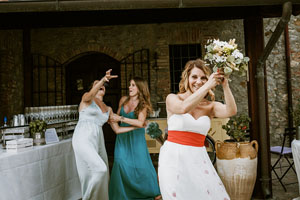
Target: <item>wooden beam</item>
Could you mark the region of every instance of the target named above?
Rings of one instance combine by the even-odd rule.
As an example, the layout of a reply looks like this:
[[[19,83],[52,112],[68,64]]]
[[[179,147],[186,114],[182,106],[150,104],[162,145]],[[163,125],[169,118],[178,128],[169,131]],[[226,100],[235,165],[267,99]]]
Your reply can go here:
[[[252,15],[253,15],[252,10],[255,10],[255,15],[262,17],[280,17],[282,13],[282,6],[273,5],[275,6],[259,6],[249,7],[245,6],[227,7],[185,8],[148,9],[128,10],[105,10],[75,11],[42,12],[30,12],[0,13],[0,19],[5,19],[0,21],[0,29],[33,28],[66,27],[95,26],[113,25],[136,24],[159,23],[198,21],[220,20],[237,19],[244,19]]]
[[[251,140],[257,140],[260,148],[259,119],[257,113],[259,113],[258,104],[258,97],[257,99],[258,88],[255,77],[257,70],[258,60],[263,51],[264,47],[264,40],[263,17],[249,17],[244,20],[244,24],[245,42],[246,52],[250,59],[249,67],[248,96],[249,114],[251,118],[250,134]],[[262,189],[261,174],[261,170],[264,164],[269,168],[270,176],[271,178],[271,170],[270,165],[271,167],[270,158],[267,163],[262,163],[260,154],[258,154],[258,160],[257,177],[255,186],[253,194],[253,198],[262,199],[264,198]],[[269,150],[270,146],[269,123],[267,119],[268,154],[270,154]],[[266,118],[268,119],[268,113],[267,109],[268,107],[266,104],[266,111],[267,115]],[[272,194],[271,180],[269,182],[271,192]],[[265,92],[266,96],[266,103],[267,101],[267,88]],[[266,84],[266,78],[265,80],[265,86]]]
[[[231,7],[238,7],[242,6],[246,7],[261,6],[281,6],[287,0],[252,0],[248,1],[242,0],[116,0],[112,1],[102,0],[21,0],[2,0],[0,3],[0,13],[5,13],[12,12],[10,13],[23,12],[50,12],[73,11],[93,11],[116,10],[124,10],[131,11],[129,10],[148,9],[162,9],[169,8],[173,9],[180,8],[201,8],[224,7],[222,8]],[[300,5],[299,0],[289,0],[291,3]]]

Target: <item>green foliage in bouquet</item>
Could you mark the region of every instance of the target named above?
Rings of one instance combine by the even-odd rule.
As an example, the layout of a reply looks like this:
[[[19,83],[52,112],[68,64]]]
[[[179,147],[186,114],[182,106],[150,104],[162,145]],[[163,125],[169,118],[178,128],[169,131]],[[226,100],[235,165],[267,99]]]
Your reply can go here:
[[[146,128],[146,132],[151,138],[156,139],[160,137],[161,137],[162,133],[162,132],[159,128],[159,126],[157,122],[151,122],[149,123],[148,123]]]
[[[224,75],[228,77],[234,71],[235,71],[241,76],[245,76],[248,69],[248,67],[249,57],[244,56],[238,48],[238,45],[235,43],[235,39],[232,39],[227,42],[214,39],[215,40],[209,40],[207,41],[208,45],[205,45],[206,53],[204,57],[204,61],[205,59],[209,64],[213,66],[213,71],[215,72],[219,71],[224,72]]]
[[[234,141],[241,142],[246,140],[246,135],[247,131],[249,128],[249,124],[251,120],[248,116],[249,115],[241,114],[230,118],[230,119],[227,123],[227,124],[222,126],[223,129],[226,130],[227,135],[229,135]]]
[[[294,125],[295,127],[300,126],[300,100],[298,100],[298,102],[296,106],[293,111],[293,115]]]
[[[44,133],[47,127],[47,123],[43,120],[34,120],[36,121],[31,121],[29,125],[31,135],[33,135],[38,132]]]

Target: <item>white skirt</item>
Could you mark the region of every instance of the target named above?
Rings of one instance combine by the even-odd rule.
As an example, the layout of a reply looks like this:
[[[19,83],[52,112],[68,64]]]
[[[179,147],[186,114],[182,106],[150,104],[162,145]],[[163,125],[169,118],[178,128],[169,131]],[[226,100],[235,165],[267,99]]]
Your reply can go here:
[[[160,150],[158,171],[160,190],[161,190],[162,198],[166,200],[226,200],[230,199],[223,184],[210,160],[205,147],[196,147],[184,145],[166,141]]]

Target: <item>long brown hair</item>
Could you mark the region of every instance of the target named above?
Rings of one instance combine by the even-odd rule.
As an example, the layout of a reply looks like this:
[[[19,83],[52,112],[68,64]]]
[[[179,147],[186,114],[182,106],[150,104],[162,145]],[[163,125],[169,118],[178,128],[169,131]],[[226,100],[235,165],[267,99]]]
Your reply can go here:
[[[138,89],[138,98],[139,102],[134,111],[134,114],[138,117],[139,112],[141,112],[146,106],[147,110],[147,114],[149,114],[151,111],[152,113],[152,105],[150,99],[150,94],[148,86],[147,81],[140,77],[135,77],[130,80],[131,81],[132,79],[135,83]],[[124,105],[129,101],[130,97],[128,96],[126,100],[124,101],[123,105]]]
[[[208,67],[204,61],[200,59],[195,59],[197,60],[191,60],[187,62],[183,71],[181,75],[181,79],[179,85],[179,93],[184,93],[188,91],[188,90],[192,91],[191,90],[189,87],[189,77],[192,69],[196,67],[197,68],[203,71],[207,78],[209,77],[211,73],[211,69]],[[214,93],[210,90],[208,93],[211,97],[212,100],[214,100]]]

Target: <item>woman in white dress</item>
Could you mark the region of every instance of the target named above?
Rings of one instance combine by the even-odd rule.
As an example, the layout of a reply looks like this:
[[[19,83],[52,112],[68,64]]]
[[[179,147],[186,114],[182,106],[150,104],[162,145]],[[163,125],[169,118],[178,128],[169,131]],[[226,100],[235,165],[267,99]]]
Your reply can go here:
[[[179,84],[179,94],[170,94],[167,96],[166,103],[168,123],[168,139],[161,148],[159,158],[159,163],[158,174],[161,193],[164,200],[171,200],[175,199],[184,200],[230,200],[223,184],[210,160],[203,142],[210,128],[210,121],[212,117],[226,118],[235,115],[237,111],[236,103],[229,87],[228,81],[223,74],[217,73],[210,74],[210,69],[206,66],[204,61],[197,59],[188,61],[182,74],[182,78]],[[212,91],[218,84],[222,84],[226,104],[214,101],[214,95]],[[210,96],[211,101],[206,97]]]
[[[77,169],[81,185],[82,195],[82,200],[109,200],[108,194],[109,172],[108,160],[107,156],[102,128],[103,124],[108,121],[109,117],[113,115],[112,109],[103,102],[103,97],[105,94],[105,90],[104,83],[113,78],[117,78],[117,75],[111,75],[111,69],[106,72],[106,74],[100,81],[95,80],[93,86],[90,91],[85,93],[82,98],[79,108],[79,120],[76,126],[72,139],[72,143],[75,155]],[[111,127],[117,134],[134,130],[137,127],[119,127],[116,123]]]

